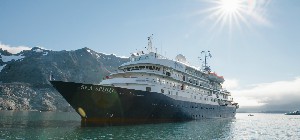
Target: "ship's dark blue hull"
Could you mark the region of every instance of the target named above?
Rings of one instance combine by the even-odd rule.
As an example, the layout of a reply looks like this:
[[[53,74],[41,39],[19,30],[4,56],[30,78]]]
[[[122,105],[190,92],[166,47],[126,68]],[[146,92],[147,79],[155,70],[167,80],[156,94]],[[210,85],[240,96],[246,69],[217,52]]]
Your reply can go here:
[[[208,118],[235,118],[236,108],[234,107],[204,104],[177,100],[160,93],[158,93],[113,87],[97,85],[67,82],[55,81],[51,81],[52,84],[74,109],[81,115],[82,121],[82,125],[114,125],[129,124],[152,123],[184,121],[188,120]]]

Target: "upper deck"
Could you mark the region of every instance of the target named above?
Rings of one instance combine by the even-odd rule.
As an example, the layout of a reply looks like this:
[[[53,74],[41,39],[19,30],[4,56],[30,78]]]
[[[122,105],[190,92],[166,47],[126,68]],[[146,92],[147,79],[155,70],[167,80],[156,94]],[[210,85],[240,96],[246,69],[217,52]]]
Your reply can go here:
[[[145,54],[142,52],[138,53],[135,53],[131,55],[130,60],[132,61],[123,64],[118,68],[120,69],[124,69],[127,67],[132,67],[140,65],[151,65],[162,66],[168,68],[173,71],[177,71],[197,78],[205,81],[208,80],[213,81],[218,83],[222,83],[224,82],[224,78],[208,71],[202,70],[193,66],[190,66],[186,61],[183,55],[178,55],[175,60],[171,60],[157,53],[151,52]]]

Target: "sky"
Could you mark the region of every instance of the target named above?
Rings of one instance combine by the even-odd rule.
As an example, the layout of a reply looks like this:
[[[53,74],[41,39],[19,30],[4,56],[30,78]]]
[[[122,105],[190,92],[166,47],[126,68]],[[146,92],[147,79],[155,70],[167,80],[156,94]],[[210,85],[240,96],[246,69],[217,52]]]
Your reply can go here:
[[[300,1],[296,0],[285,1],[281,0],[149,0],[91,0],[87,1],[73,0],[56,0],[42,1],[30,0],[26,1],[8,0],[10,1],[0,0],[0,47],[15,53],[19,51],[37,46],[56,51],[65,50],[74,50],[87,47],[98,52],[109,54],[113,53],[119,56],[130,56],[130,53],[140,50],[144,50],[147,45],[147,37],[153,34],[153,43],[158,52],[172,59],[178,54],[184,54],[191,65],[201,66],[199,58],[203,50],[210,51],[213,57],[208,62],[214,72],[225,77],[224,86],[232,92],[233,98],[243,106],[250,106],[259,107],[276,102],[284,104],[292,104],[295,98],[300,99],[300,47]]]

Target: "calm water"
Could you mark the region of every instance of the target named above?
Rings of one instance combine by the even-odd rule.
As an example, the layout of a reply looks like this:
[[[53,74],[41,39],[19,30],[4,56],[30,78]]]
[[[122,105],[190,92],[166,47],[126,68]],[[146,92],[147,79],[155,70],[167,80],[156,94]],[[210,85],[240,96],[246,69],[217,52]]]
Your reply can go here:
[[[101,127],[80,127],[80,117],[75,113],[49,112],[24,112],[4,111],[0,111],[0,139],[82,139],[162,139],[239,139],[300,139],[300,116],[287,116],[280,114],[264,114],[258,113],[251,117],[247,116],[249,114],[239,113],[236,115],[236,119],[210,119],[178,123],[152,124],[143,125],[125,126]]]

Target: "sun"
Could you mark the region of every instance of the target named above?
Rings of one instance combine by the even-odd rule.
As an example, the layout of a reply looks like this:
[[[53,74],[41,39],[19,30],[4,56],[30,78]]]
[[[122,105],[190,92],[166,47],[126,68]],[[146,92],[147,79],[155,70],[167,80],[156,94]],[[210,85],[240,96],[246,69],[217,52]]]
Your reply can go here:
[[[243,1],[239,0],[221,0],[218,2],[220,6],[220,11],[221,9],[224,13],[228,14],[232,14],[238,12],[240,11],[238,10],[242,7],[241,2]]]
[[[266,9],[265,7],[272,1],[270,0],[207,0],[207,1],[210,5],[208,8],[203,10],[202,13],[208,13],[207,19],[211,22],[212,27],[211,28],[212,30],[219,29],[218,32],[220,32],[224,29],[228,30],[230,34],[237,29],[241,31],[248,29],[252,30],[252,25],[259,25],[272,26],[272,24],[265,18]]]

